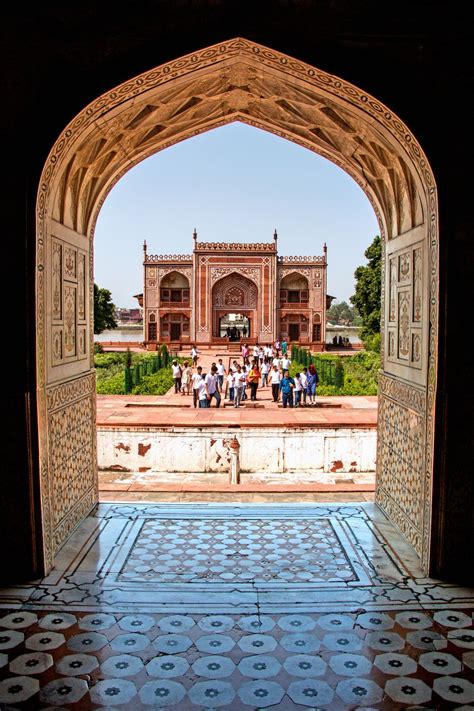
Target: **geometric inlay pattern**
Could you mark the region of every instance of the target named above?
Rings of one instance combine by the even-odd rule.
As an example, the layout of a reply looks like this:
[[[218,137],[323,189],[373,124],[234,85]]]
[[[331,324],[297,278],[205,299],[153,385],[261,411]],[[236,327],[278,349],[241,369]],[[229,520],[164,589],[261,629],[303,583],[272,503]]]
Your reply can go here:
[[[303,582],[339,582],[359,579],[346,554],[329,519],[303,520],[274,519],[268,520],[248,519],[230,520],[215,518],[204,520],[146,520],[118,578],[129,580],[173,581],[256,582],[282,581],[290,584],[294,581]]]

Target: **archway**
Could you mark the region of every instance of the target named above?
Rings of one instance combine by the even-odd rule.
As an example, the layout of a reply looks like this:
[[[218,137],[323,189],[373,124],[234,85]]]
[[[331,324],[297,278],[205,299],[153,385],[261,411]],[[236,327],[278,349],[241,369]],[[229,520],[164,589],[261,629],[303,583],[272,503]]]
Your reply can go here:
[[[335,162],[358,182],[375,208],[383,240],[383,371],[380,378],[379,440],[376,501],[412,542],[428,572],[430,562],[434,417],[437,365],[438,243],[437,198],[434,178],[427,160],[413,135],[398,117],[372,97],[343,80],[240,37],[183,57],[143,74],[101,96],[73,119],[56,142],[44,167],[37,200],[37,365],[41,486],[41,533],[45,569],[49,569],[60,545],[97,500],[95,441],[95,379],[93,369],[92,289],[93,285],[92,241],[98,212],[108,192],[126,171],[151,154],[195,134],[232,121],[242,121],[282,136]]]
[[[258,288],[252,281],[237,272],[234,272],[216,282],[212,289],[212,314],[213,336],[221,338],[222,321],[230,314],[242,316],[244,320],[235,325],[244,337],[243,329],[245,328],[247,338],[253,338],[258,328]]]

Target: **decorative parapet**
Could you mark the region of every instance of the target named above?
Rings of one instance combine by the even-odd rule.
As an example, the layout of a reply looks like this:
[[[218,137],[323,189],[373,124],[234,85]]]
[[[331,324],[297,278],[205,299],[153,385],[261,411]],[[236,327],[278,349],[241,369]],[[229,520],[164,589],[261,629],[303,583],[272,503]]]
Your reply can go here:
[[[192,255],[181,254],[177,255],[147,255],[144,262],[145,264],[150,263],[166,262],[179,263],[187,263],[192,264]]]
[[[195,251],[237,251],[242,252],[244,251],[259,252],[263,251],[268,252],[276,252],[276,245],[274,242],[270,243],[235,243],[213,242],[195,242]]]
[[[326,256],[278,256],[277,260],[279,264],[295,264],[302,263],[307,264],[311,263],[313,264],[322,265],[326,264]]]

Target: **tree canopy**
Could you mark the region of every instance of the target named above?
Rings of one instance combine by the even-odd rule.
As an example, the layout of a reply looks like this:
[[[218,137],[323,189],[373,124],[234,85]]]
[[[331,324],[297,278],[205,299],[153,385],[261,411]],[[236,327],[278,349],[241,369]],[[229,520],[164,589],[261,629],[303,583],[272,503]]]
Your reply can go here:
[[[112,301],[111,292],[105,288],[101,288],[96,284],[94,284],[94,333],[99,334],[108,329],[112,329],[117,327],[117,323],[114,316],[116,307]]]
[[[351,303],[355,306],[361,317],[362,321],[361,337],[363,341],[368,338],[380,333],[381,291],[381,240],[380,236],[376,236],[371,244],[364,253],[368,261],[367,265],[359,266],[354,273],[356,282],[355,293],[350,299]]]
[[[332,324],[339,325],[353,325],[358,326],[362,322],[356,308],[351,306],[345,301],[333,303],[327,313],[327,318]]]

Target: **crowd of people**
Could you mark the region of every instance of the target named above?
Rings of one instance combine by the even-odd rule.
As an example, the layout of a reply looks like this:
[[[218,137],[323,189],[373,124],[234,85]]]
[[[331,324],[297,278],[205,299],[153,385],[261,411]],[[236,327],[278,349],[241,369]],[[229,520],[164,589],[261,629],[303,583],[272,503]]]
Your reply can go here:
[[[312,364],[291,376],[289,372],[291,361],[288,355],[288,345],[285,340],[276,342],[273,346],[262,346],[256,345],[251,348],[245,342],[241,350],[241,361],[234,359],[227,370],[221,357],[213,363],[206,374],[198,363],[199,351],[193,346],[190,359],[181,364],[175,359],[172,363],[172,368],[175,392],[183,395],[193,395],[193,406],[202,408],[211,407],[213,399],[219,408],[225,398],[237,408],[248,398],[252,401],[256,401],[259,388],[271,388],[273,402],[278,403],[281,399],[282,407],[299,407],[303,405],[315,405],[317,385],[319,380],[315,366]]]

